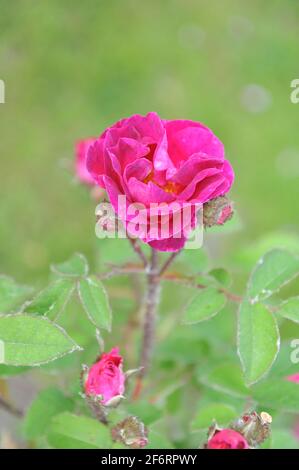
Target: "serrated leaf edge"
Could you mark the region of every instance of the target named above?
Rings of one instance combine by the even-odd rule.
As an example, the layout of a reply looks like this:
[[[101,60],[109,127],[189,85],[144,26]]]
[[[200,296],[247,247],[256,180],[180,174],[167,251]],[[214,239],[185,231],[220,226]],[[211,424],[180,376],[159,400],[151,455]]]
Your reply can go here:
[[[206,321],[216,316],[225,306],[227,302],[227,300],[224,295],[223,293],[224,302],[221,307],[211,314],[196,321],[193,321],[189,322],[184,320],[184,317],[181,321],[181,324],[188,325],[192,325]],[[184,314],[185,314],[192,303],[196,298],[196,297],[200,295],[203,290],[208,289],[213,289],[217,291],[218,292],[216,288],[208,286],[200,292],[197,292],[187,304],[184,310]]]
[[[87,260],[86,256],[81,253],[77,252],[75,252],[69,259],[61,263],[55,264],[51,264],[50,267],[51,272],[65,278],[84,278],[88,276],[89,270],[88,260]],[[67,274],[62,272],[56,267],[60,264],[67,263],[71,257],[76,256],[77,256],[83,259],[85,267],[85,272],[81,275],[71,274]]]
[[[56,280],[48,285],[48,286],[38,292],[32,299],[25,302],[23,304],[21,307],[20,314],[27,314],[25,310],[28,306],[35,302],[38,297],[50,287],[55,285],[64,281],[65,280],[61,278],[61,279]],[[56,315],[53,319],[49,319],[50,321],[55,322],[59,317],[63,310],[66,306],[70,299],[72,294],[73,294],[75,288],[75,284],[73,284],[70,288],[69,292],[63,304],[60,309]],[[32,315],[36,314],[37,316],[42,317],[47,316],[51,310],[51,306],[45,313],[41,314],[37,311],[31,312],[27,315]]]
[[[99,280],[96,281],[99,283],[93,285],[98,287],[100,285],[104,293],[105,298],[109,313],[109,326],[107,327],[103,327],[102,325],[101,329],[104,329],[111,333],[112,325],[112,311],[109,300],[108,294],[106,289],[102,282]],[[96,324],[96,323],[89,313],[89,312],[83,299],[81,292],[81,280],[77,282],[77,289],[79,298],[85,312],[87,316],[90,321],[96,328],[100,330],[99,325]],[[86,277],[88,278],[82,280],[91,284],[95,281],[90,277]]]
[[[246,291],[248,295],[248,299],[251,304],[256,304],[254,303],[262,302],[280,290],[287,284],[291,282],[299,275],[299,269],[297,273],[296,273],[290,278],[280,285],[279,287],[268,292],[268,295],[264,296],[261,299],[260,294],[259,294],[252,298],[249,294],[250,287],[252,279],[255,273],[258,269],[260,265],[264,263],[264,258],[270,254],[276,251],[282,251],[287,253],[297,259],[299,264],[299,257],[288,250],[280,248],[273,248],[265,253],[257,262],[254,267],[247,282]]]
[[[28,314],[24,314],[22,311],[18,313],[8,314],[0,314],[0,318],[5,317],[11,317],[24,316],[40,320],[45,321],[57,328],[64,336],[67,339],[73,344],[73,348],[66,352],[59,354],[51,359],[46,361],[43,361],[39,363],[20,364],[16,365],[9,363],[4,363],[4,365],[12,366],[17,367],[38,367],[42,365],[47,364],[76,351],[83,351],[84,349],[77,344],[67,333],[61,326],[48,319],[46,316],[37,316]]]

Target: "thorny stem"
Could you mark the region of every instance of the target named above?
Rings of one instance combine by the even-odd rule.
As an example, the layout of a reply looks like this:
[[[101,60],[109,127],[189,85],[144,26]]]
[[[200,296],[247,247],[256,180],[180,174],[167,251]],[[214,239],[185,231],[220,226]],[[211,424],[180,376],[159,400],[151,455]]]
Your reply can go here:
[[[101,279],[108,279],[111,277],[123,274],[128,274],[145,273],[147,278],[147,286],[145,302],[145,311],[143,329],[143,336],[141,352],[140,367],[140,371],[138,375],[136,385],[133,394],[133,399],[138,399],[142,390],[144,376],[147,374],[150,364],[153,350],[155,333],[155,326],[157,310],[160,298],[160,289],[162,280],[167,280],[182,283],[190,287],[201,289],[205,289],[206,285],[196,283],[194,278],[175,273],[166,273],[167,270],[179,253],[179,252],[173,253],[159,269],[158,262],[158,253],[155,249],[151,248],[151,257],[149,263],[137,241],[129,238],[134,250],[142,260],[143,266],[137,266],[133,264],[127,264],[123,266],[113,266],[111,271],[101,276]],[[229,300],[236,302],[242,301],[242,297],[228,291],[224,288],[219,287],[218,291],[223,293]]]
[[[22,418],[23,416],[23,412],[8,402],[3,398],[0,395],[0,408],[2,408],[9,413],[19,418]]]

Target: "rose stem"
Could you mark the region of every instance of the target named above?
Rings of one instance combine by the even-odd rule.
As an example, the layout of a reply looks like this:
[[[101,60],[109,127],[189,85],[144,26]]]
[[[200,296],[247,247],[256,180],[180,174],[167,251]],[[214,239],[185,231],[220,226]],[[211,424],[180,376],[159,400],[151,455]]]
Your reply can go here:
[[[10,413],[19,418],[23,417],[23,412],[12,405],[5,400],[1,397],[0,398],[0,407],[2,408],[9,413]]]
[[[143,330],[143,338],[142,342],[140,366],[141,368],[137,381],[135,390],[133,394],[134,399],[137,399],[141,391],[142,385],[142,380],[148,371],[150,365],[154,342],[156,314],[160,298],[160,280],[158,276],[158,252],[152,248],[151,251],[151,256],[147,272],[147,288],[145,302],[145,312]]]

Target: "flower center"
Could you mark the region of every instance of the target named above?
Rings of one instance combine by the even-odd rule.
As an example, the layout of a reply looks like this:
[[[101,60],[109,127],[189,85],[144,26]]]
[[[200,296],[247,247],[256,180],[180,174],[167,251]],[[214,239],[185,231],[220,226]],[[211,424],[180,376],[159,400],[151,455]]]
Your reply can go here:
[[[173,194],[178,194],[178,193],[180,189],[180,185],[176,183],[172,182],[168,182],[164,185],[162,185],[158,183],[154,180],[154,175],[153,170],[142,182],[146,184],[150,182],[152,182],[160,188],[164,190],[165,192]]]
[[[152,182],[157,186],[165,191],[165,192],[173,194],[178,194],[181,188],[179,184],[172,182],[167,182],[166,184],[162,185],[155,181],[154,177],[154,173],[152,170],[151,172],[142,182],[146,184],[150,182]],[[148,144],[149,151],[145,158],[149,159],[152,163],[154,155],[157,145],[155,144]]]

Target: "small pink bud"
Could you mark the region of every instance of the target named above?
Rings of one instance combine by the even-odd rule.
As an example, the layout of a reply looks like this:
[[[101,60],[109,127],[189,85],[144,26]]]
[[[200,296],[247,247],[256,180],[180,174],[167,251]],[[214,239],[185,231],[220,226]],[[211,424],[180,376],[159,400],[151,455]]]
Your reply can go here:
[[[76,165],[75,163],[76,174],[80,182],[92,186],[96,184],[94,180],[87,169],[86,165],[87,155],[88,150],[91,144],[93,144],[95,140],[94,138],[90,138],[85,140],[81,140],[76,143]]]
[[[208,449],[248,449],[249,447],[247,442],[243,436],[238,432],[231,429],[224,429],[220,431],[216,431],[214,435],[209,440],[207,446]]]
[[[83,385],[86,397],[97,397],[97,401],[104,405],[115,402],[119,403],[120,397],[123,398],[123,394],[125,390],[125,375],[122,368],[123,358],[119,354],[119,348],[115,347],[108,353],[103,353],[96,362],[95,364],[91,366],[88,372],[84,374],[86,379]]]

